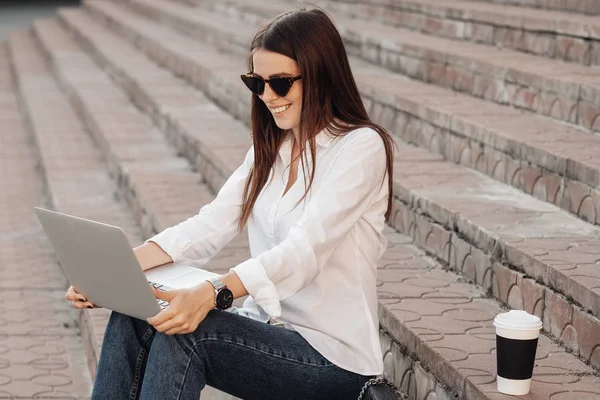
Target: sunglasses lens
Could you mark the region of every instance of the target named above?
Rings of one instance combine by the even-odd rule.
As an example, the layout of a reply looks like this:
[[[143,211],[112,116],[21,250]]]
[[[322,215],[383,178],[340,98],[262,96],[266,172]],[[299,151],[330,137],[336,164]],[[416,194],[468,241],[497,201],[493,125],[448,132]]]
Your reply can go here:
[[[289,80],[285,78],[272,78],[269,83],[274,92],[280,96],[283,97],[289,92],[291,86]]]
[[[261,95],[264,91],[264,81],[256,77],[242,76],[242,79],[246,86],[254,93],[258,95]]]

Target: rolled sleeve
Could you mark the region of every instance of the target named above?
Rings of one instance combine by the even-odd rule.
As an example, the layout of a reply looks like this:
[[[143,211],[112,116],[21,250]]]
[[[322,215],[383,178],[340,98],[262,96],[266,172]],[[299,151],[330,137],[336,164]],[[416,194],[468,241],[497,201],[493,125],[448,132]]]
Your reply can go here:
[[[171,258],[174,262],[188,260],[203,264],[210,260],[216,253],[236,236],[241,212],[245,184],[254,162],[254,150],[252,146],[247,153],[244,162],[227,180],[213,201],[201,208],[198,214],[174,226],[168,228],[148,239],[146,243],[152,241],[159,245]]]
[[[269,278],[261,262],[257,259],[249,259],[230,270],[235,272],[248,292],[254,300],[266,313],[275,318],[281,316],[281,308],[279,296],[275,285]]]
[[[174,262],[178,262],[184,259],[183,255],[192,245],[191,239],[182,241],[178,234],[171,228],[168,228],[147,240],[143,243],[153,242],[160,246],[165,253],[167,253]]]

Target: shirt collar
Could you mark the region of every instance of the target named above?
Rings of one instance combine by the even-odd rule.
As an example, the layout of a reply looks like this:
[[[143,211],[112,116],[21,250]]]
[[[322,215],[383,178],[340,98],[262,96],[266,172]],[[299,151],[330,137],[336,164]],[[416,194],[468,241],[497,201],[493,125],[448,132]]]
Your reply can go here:
[[[322,147],[328,147],[335,137],[331,134],[327,128],[325,128],[316,135],[315,139],[317,144],[321,146]]]
[[[335,138],[335,136],[331,134],[327,128],[325,128],[318,133],[315,137],[315,140],[318,145],[324,147],[328,147]],[[291,146],[293,135],[292,131],[288,131],[284,140],[281,147],[287,146]]]
[[[285,138],[282,143],[279,150],[279,154],[283,161],[284,161],[284,165],[288,165],[291,161],[291,150],[292,146],[293,134],[291,131],[288,131]],[[318,146],[324,147],[328,147],[335,138],[329,131],[326,127],[315,136],[315,140]]]

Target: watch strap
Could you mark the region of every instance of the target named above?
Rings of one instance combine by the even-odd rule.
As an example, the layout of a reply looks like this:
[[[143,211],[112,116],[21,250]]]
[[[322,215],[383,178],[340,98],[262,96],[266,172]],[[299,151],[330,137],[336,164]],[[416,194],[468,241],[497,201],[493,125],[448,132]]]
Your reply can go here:
[[[215,296],[214,303],[215,307],[223,310],[227,309],[231,307],[233,301],[233,297],[231,291],[227,287],[220,279],[218,276],[216,276],[206,280],[214,287]],[[222,292],[229,292],[228,296],[224,299],[225,303],[219,304],[219,297]],[[228,293],[224,293],[225,296]]]
[[[208,281],[212,284],[214,288],[217,292],[221,290],[226,287],[220,279],[219,277],[215,276],[216,277],[211,277]]]

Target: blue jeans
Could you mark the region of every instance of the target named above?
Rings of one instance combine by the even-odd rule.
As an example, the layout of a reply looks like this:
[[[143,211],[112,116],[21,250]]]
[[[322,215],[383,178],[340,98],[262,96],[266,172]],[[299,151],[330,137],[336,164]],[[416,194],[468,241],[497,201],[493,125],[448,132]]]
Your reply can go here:
[[[331,363],[315,350],[296,332],[250,319],[234,313],[212,310],[194,333],[169,336],[158,332],[145,321],[113,312],[105,332],[97,373],[91,400],[151,399],[162,400],[198,400],[202,389],[206,384],[242,399],[300,399],[304,400],[321,399],[357,399],[363,385],[370,377],[347,371]]]

